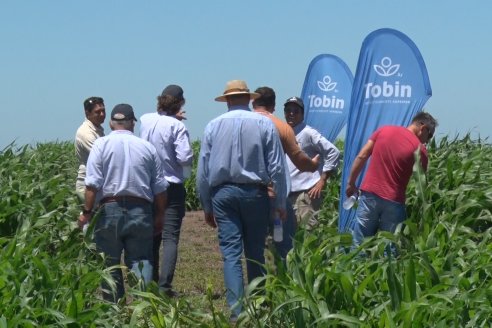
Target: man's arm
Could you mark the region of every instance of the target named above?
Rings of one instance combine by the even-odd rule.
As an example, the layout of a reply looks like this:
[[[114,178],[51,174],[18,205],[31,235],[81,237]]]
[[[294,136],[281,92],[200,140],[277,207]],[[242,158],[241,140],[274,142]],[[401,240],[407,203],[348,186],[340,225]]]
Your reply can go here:
[[[298,145],[296,146],[299,148],[299,152],[293,153],[295,154],[288,153],[286,152],[293,164],[302,172],[314,172],[317,170],[319,163],[320,156],[318,154],[311,159],[300,149]]]
[[[294,132],[292,128],[286,123],[282,133],[279,128],[279,134],[281,133],[285,134],[281,140],[283,149],[292,162],[300,171],[305,172],[314,172],[318,169],[319,161],[320,157],[317,155],[311,159],[302,150],[296,140]]]
[[[156,235],[162,232],[163,225],[164,221],[165,211],[167,204],[167,192],[162,192],[160,193],[155,195],[154,198],[154,235]]]
[[[374,142],[370,139],[363,147],[356,157],[352,165],[347,183],[346,192],[346,196],[349,197],[355,193],[356,193],[358,189],[355,185],[356,180],[360,174],[364,166],[371,155],[374,147]]]
[[[88,223],[91,218],[93,213],[92,210],[94,207],[97,191],[97,189],[92,187],[86,186],[85,197],[85,202],[83,210],[78,219],[78,224],[79,228],[83,228],[84,225]]]

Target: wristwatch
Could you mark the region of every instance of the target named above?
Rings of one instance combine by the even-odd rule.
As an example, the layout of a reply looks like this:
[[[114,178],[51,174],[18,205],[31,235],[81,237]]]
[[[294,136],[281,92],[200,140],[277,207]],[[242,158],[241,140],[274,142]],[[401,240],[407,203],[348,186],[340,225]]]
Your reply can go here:
[[[82,212],[80,213],[84,215],[91,214],[92,214],[92,210],[88,210],[84,208],[83,208]]]

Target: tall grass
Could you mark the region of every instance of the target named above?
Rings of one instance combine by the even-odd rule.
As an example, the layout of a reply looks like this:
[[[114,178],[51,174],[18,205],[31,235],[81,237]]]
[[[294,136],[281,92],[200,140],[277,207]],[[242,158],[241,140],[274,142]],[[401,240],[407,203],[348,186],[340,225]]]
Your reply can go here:
[[[255,288],[262,280],[256,280],[247,288],[246,311],[240,318],[238,327],[321,327],[338,326],[395,327],[400,326],[473,327],[488,326],[492,312],[492,245],[491,240],[492,212],[492,148],[489,143],[465,138],[445,139],[429,144],[430,163],[427,175],[417,170],[408,190],[407,208],[408,216],[404,226],[394,234],[382,233],[367,240],[357,251],[345,252],[345,248],[351,245],[351,235],[337,233],[339,185],[340,177],[334,175],[328,185],[319,229],[311,232],[299,231],[285,265],[280,260],[265,278],[265,290]],[[210,288],[204,297],[209,299],[210,308],[207,312],[184,299],[173,301],[159,295],[153,283],[146,292],[131,288],[127,302],[116,305],[103,302],[98,287],[102,279],[109,279],[102,257],[94,251],[93,244],[75,229],[75,220],[79,211],[73,190],[76,172],[73,147],[70,143],[51,143],[17,148],[11,146],[0,153],[0,327],[26,326],[113,327],[137,326],[142,327],[228,327],[227,315],[214,307]],[[390,241],[398,247],[398,257],[384,254]],[[187,187],[189,198],[196,194],[193,181]],[[194,208],[199,200],[190,198],[188,208]]]

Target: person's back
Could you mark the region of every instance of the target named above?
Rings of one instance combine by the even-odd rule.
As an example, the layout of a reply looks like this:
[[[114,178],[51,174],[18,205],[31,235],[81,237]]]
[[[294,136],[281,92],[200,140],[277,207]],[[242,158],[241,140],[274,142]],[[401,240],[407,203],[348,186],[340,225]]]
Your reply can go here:
[[[260,96],[251,92],[244,81],[234,80],[228,82],[223,95],[215,98],[216,101],[227,102],[228,112],[211,121],[206,127],[202,140],[197,172],[197,185],[206,223],[213,227],[218,227],[218,237],[224,263],[224,282],[227,290],[225,299],[231,310],[231,320],[235,321],[242,309],[243,285],[243,274],[241,258],[244,248],[248,282],[264,274],[264,248],[270,214],[270,201],[268,196],[267,187],[270,183],[277,196],[275,206],[279,213],[285,215],[285,203],[287,191],[286,174],[284,167],[284,155],[276,129],[272,122],[264,116],[250,112],[249,101]]]
[[[152,184],[152,176],[155,176],[154,164],[157,157],[157,153],[155,147],[148,142],[135,136],[132,132],[125,130],[119,130],[111,132],[108,136],[97,139],[94,144],[92,150],[95,154],[99,153],[101,160],[96,167],[106,174],[102,189],[103,197],[110,196],[122,196],[126,195],[133,196],[146,195],[148,200],[153,201],[152,192],[149,188]],[[100,178],[104,177],[101,173]],[[143,183],[136,183],[138,181]]]
[[[154,145],[161,160],[164,177],[170,184],[168,191],[168,199],[162,231],[155,231],[153,243],[154,265],[153,278],[159,285],[161,291],[172,297],[178,295],[172,288],[172,283],[174,276],[178,254],[178,246],[182,223],[186,209],[186,191],[184,183],[191,173],[191,169],[193,157],[193,151],[189,139],[189,135],[185,126],[177,117],[178,113],[184,113],[181,108],[185,105],[184,91],[180,86],[172,84],[165,87],[161,94],[157,98],[157,112],[145,114],[141,118],[140,137],[148,141]],[[161,256],[160,247],[162,243],[163,251]]]
[[[415,160],[415,152],[420,148],[420,159],[423,170],[427,169],[428,160],[425,145],[433,136],[437,122],[429,113],[419,112],[414,117],[409,127],[384,126],[375,131],[357,155],[352,164],[345,191],[346,196],[350,197],[355,194],[359,199],[354,227],[352,231],[354,246],[360,245],[365,237],[372,236],[379,230],[392,232],[406,219],[405,192],[412,173]],[[355,184],[369,158],[370,163],[359,190]]]
[[[180,121],[173,117],[154,113],[146,113],[140,119],[141,123],[140,128],[140,137],[148,141],[155,146],[160,157],[166,180],[173,183],[183,183],[186,177],[183,171],[183,167],[192,165],[193,154],[191,146],[189,142],[189,134],[184,124]]]
[[[273,125],[270,120],[261,116],[245,110],[232,110],[222,115],[210,122],[206,129],[205,134],[209,136],[210,140],[204,140],[208,143],[213,146],[210,156],[209,162],[213,163],[214,169],[209,177],[213,187],[227,181],[234,181],[237,183],[258,183],[269,180],[268,175],[269,169],[267,163],[271,161],[275,163],[283,163],[282,155],[277,158],[265,158],[266,152],[265,145],[274,142],[270,138]]]

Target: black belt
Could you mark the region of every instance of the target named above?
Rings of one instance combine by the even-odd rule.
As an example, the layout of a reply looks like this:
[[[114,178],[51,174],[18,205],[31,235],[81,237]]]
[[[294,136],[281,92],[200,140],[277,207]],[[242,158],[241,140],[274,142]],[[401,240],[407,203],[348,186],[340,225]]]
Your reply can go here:
[[[140,204],[149,204],[151,203],[147,200],[143,198],[132,196],[110,196],[112,197],[107,197],[103,198],[100,202],[100,204],[103,204],[113,202],[130,202]]]

